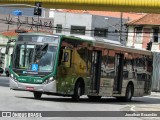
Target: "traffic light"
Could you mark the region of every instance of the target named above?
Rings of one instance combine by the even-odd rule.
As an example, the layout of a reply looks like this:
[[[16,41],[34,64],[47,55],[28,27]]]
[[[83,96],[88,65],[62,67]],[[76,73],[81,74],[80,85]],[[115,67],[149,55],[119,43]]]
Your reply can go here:
[[[146,51],[147,50],[151,50],[152,44],[152,42],[151,41],[147,43]]]
[[[35,2],[35,6],[36,6],[34,9],[34,15],[36,15],[41,16],[42,12],[42,8],[40,7],[42,7],[42,3],[40,2]]]

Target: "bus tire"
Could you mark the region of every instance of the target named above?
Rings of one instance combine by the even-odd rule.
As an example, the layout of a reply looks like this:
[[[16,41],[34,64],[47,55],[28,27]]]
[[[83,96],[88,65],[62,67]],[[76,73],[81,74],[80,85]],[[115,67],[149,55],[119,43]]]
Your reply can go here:
[[[128,84],[126,89],[126,93],[124,98],[126,102],[130,102],[133,96],[134,89],[132,84]]]
[[[94,101],[100,101],[101,100],[101,96],[92,96],[88,95],[89,100]]]
[[[79,101],[80,97],[82,93],[82,91],[81,82],[78,81],[75,86],[74,91],[74,96],[73,94],[72,98],[74,101]]]
[[[118,101],[129,102],[130,102],[133,96],[134,89],[132,84],[128,84],[126,90],[125,96],[123,97],[116,97]]]
[[[40,92],[33,92],[35,100],[36,99],[40,99],[42,95],[42,93]]]

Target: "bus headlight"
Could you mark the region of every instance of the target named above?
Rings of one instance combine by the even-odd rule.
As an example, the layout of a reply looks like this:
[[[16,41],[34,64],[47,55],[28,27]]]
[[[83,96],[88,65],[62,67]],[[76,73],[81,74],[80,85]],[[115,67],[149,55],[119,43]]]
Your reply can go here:
[[[51,77],[50,76],[49,81],[53,81],[54,79],[55,78]]]
[[[18,82],[16,78],[16,76],[15,78],[13,74],[11,74],[11,78],[16,82]]]
[[[49,79],[45,80],[44,84],[47,84],[53,81],[54,81],[54,77],[50,77]]]
[[[11,75],[12,79],[14,77],[12,73]]]

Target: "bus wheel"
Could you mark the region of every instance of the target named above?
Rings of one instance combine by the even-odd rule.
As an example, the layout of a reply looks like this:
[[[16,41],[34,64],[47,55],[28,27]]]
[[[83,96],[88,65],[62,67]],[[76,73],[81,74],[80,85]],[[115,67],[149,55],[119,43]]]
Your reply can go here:
[[[79,101],[82,91],[81,83],[79,82],[77,82],[75,86],[74,92],[74,96],[73,94],[72,98],[74,101]]]
[[[134,89],[132,84],[128,84],[126,90],[125,97],[117,97],[117,100],[126,102],[130,102],[133,96]]]
[[[89,100],[93,101],[97,101],[101,100],[101,96],[92,96],[88,95]]]
[[[131,101],[132,97],[133,97],[133,93],[134,89],[132,84],[128,84],[126,90],[125,101],[127,102]]]
[[[40,99],[42,95],[42,93],[40,92],[33,92],[35,100],[36,99]]]

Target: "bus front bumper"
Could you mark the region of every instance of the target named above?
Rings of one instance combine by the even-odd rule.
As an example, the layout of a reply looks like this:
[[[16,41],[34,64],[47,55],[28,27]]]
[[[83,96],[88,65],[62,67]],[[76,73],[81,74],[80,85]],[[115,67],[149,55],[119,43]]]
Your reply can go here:
[[[10,88],[14,90],[30,91],[34,91],[45,92],[49,92],[56,93],[56,80],[53,81],[47,84],[35,84],[21,83],[16,81],[11,78],[10,79]]]

